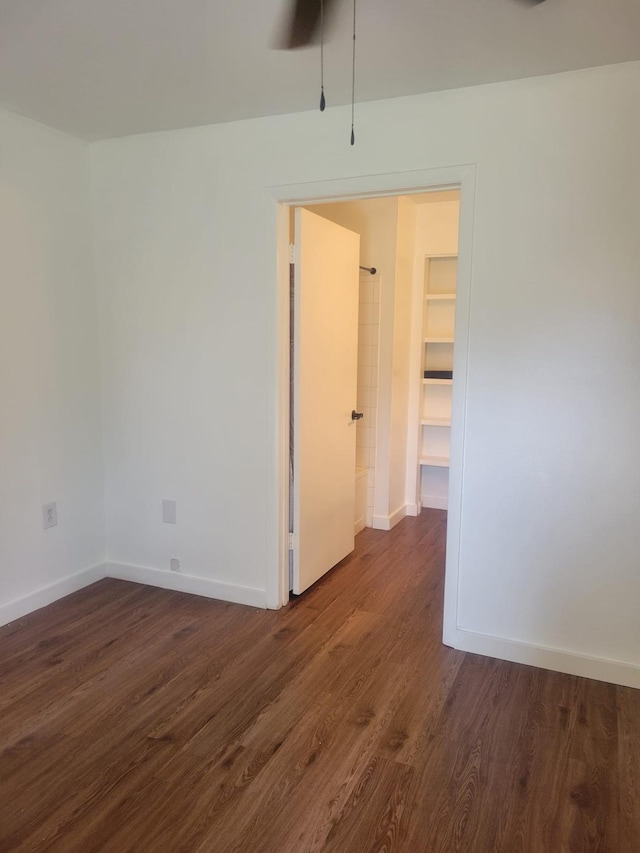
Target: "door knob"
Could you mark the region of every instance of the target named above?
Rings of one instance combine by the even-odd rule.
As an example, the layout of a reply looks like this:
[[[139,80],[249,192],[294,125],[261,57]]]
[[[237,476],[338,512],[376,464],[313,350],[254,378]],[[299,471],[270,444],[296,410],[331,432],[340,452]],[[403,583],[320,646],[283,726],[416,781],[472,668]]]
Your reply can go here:
[[[358,420],[363,418],[364,414],[360,412],[358,412],[354,409],[351,414],[352,420]]]

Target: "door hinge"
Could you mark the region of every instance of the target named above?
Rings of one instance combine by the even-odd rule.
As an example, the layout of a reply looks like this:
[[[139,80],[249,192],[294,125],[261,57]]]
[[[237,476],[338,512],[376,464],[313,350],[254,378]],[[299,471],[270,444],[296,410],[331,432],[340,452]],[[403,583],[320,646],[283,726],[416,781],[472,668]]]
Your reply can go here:
[[[294,534],[293,533],[289,533],[289,551],[293,551],[295,546]]]

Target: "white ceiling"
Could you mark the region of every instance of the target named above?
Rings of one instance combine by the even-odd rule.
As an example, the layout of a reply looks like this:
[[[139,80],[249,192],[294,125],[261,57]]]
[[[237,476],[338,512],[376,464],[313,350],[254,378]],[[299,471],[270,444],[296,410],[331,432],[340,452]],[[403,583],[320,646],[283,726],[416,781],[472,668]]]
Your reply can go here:
[[[0,0],[0,105],[88,140],[161,129],[184,127],[315,108],[318,101],[318,48],[282,53],[271,48],[285,0]],[[519,0],[359,0],[357,100],[371,100],[640,59],[640,0],[549,0],[536,7]],[[326,50],[326,90],[329,106],[350,101],[351,0],[342,0]]]

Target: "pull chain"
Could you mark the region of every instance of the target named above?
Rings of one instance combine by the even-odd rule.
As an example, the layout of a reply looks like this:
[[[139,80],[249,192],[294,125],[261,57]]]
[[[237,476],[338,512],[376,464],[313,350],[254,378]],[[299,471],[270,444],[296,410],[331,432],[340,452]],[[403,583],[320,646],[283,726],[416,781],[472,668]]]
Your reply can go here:
[[[356,59],[356,0],[353,0],[353,36],[352,59],[352,86],[351,109],[351,138],[350,140],[352,147],[355,143],[354,121],[355,109],[355,81]]]
[[[324,0],[320,0],[320,68],[321,86],[320,111],[324,111],[326,107],[326,103],[324,89]]]

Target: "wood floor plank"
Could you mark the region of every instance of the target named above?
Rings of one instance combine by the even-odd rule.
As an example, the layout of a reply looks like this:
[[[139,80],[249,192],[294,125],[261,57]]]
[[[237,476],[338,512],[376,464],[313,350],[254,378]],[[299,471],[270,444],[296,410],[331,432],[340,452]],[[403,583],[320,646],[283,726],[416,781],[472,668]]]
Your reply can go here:
[[[616,688],[618,739],[618,760],[620,787],[618,793],[620,832],[620,853],[630,853],[637,850],[640,831],[640,748],[638,740],[638,728],[640,724],[640,690],[633,691],[625,688]]]
[[[297,850],[323,850],[327,836],[371,760],[371,750],[385,721],[397,702],[396,694],[409,677],[400,665],[382,669],[378,660],[372,659],[346,682],[340,695],[329,695],[315,713],[295,727],[272,760],[269,769],[269,778],[264,780],[255,802],[237,805],[219,824],[214,824],[200,846],[205,850],[219,837],[228,821],[234,826],[238,839],[227,849],[240,851],[250,848],[258,853],[266,853],[272,849]]]
[[[323,848],[328,853],[341,853],[345,851],[365,851],[369,853],[392,853],[403,848],[406,838],[406,812],[408,808],[407,795],[414,769],[373,755],[357,781],[345,806],[337,816]]]
[[[640,836],[640,692],[458,652],[441,645],[446,513],[430,509],[387,532],[365,530],[357,539],[357,550],[310,590],[276,613],[106,579],[0,629],[0,853],[47,851],[66,853],[241,853],[452,853],[636,853]]]

